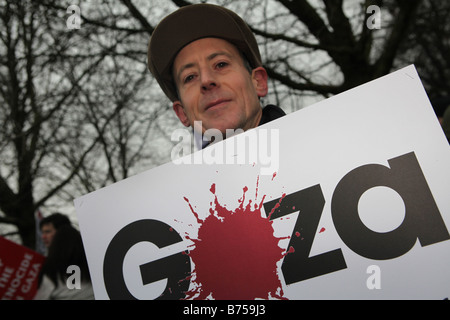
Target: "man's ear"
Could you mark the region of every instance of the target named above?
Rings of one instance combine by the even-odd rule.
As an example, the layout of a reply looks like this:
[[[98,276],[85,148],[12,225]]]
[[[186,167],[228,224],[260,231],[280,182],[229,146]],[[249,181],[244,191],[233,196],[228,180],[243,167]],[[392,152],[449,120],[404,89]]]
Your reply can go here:
[[[186,114],[183,106],[180,101],[177,101],[173,102],[173,109],[181,122],[184,126],[189,127],[190,125],[190,123],[188,118]]]
[[[268,91],[268,75],[266,70],[262,67],[258,67],[252,70],[252,80],[259,98],[267,95]]]

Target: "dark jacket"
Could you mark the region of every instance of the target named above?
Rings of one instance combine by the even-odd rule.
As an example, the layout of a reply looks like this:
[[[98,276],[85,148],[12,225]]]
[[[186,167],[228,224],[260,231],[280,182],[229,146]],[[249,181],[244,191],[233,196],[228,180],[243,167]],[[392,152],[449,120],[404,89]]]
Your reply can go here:
[[[276,119],[286,115],[284,111],[280,108],[274,105],[267,105],[264,109],[263,107],[263,112],[261,120],[259,124],[260,125],[262,125]]]

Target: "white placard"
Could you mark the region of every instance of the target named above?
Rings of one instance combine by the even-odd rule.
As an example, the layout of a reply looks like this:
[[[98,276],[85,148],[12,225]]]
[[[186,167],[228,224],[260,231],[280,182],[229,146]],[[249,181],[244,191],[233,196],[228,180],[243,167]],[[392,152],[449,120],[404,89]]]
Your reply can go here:
[[[169,163],[76,199],[75,204],[97,299],[178,299],[182,298],[245,299],[441,299],[450,296],[450,237],[448,232],[450,224],[450,149],[414,67],[411,66],[214,145],[194,154],[186,164]],[[270,147],[246,155],[238,162],[236,153],[230,151],[232,146],[239,150],[250,150],[254,145]],[[238,149],[239,142],[250,141],[248,148]]]

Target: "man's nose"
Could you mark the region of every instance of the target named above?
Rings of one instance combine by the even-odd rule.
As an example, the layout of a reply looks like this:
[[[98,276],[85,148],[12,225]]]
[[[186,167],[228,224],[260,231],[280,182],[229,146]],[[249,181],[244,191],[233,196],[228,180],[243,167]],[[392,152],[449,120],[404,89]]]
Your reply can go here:
[[[202,91],[207,91],[212,89],[218,87],[218,82],[214,74],[211,70],[207,69],[205,70],[203,70],[201,74],[201,87]]]

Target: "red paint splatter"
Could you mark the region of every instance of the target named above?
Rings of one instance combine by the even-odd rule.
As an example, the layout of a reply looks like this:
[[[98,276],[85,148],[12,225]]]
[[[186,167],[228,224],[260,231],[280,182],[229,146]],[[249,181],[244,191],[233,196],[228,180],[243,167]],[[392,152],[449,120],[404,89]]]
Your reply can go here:
[[[252,209],[252,200],[244,207],[245,195],[248,188],[244,188],[243,196],[239,201],[239,207],[233,211],[229,210],[220,204],[215,193],[215,184],[212,184],[210,191],[215,195],[214,208],[210,208],[210,215],[201,221],[189,203],[191,209],[200,224],[197,239],[189,239],[194,242],[193,249],[188,253],[195,265],[191,281],[195,283],[194,289],[187,293],[187,299],[205,299],[211,297],[218,300],[228,299],[239,300],[246,300],[275,298],[284,299],[282,287],[277,271],[277,263],[287,254],[278,244],[280,238],[275,238],[271,220],[261,215],[261,209],[264,199]]]
[[[286,194],[287,193],[283,193],[281,197],[274,207],[272,209],[268,215],[269,221],[271,217],[275,210],[280,207],[282,200],[285,198]]]
[[[324,232],[325,231],[327,230],[323,227],[322,227],[319,232],[320,233]]]
[[[204,221],[198,218],[200,217],[198,215],[194,210],[188,199],[185,196],[184,199],[188,204],[191,210],[191,211],[197,220],[198,223],[202,223]]]

